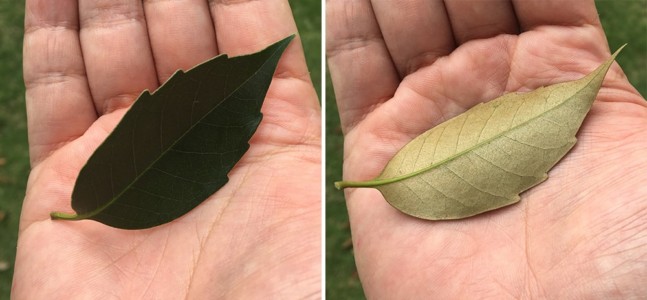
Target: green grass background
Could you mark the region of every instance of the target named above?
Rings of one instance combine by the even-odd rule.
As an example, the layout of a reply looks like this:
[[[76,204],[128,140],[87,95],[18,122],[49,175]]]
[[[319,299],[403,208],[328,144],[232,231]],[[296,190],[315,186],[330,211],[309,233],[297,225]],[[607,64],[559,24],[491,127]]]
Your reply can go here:
[[[15,252],[19,217],[22,200],[24,196],[26,183],[29,169],[27,138],[27,130],[24,99],[24,87],[22,79],[22,46],[24,2],[20,1],[0,1],[0,214],[4,214],[4,219],[0,221],[0,264],[9,264],[9,269],[0,270],[0,299],[9,299]]]
[[[26,183],[29,171],[26,116],[24,98],[24,87],[22,79],[22,48],[24,5],[24,1],[4,1],[0,2],[0,220],[0,266],[7,263],[10,267],[5,270],[0,269],[0,299],[9,299],[15,255],[18,226],[21,205],[25,192]],[[312,0],[304,1],[295,0],[290,2],[293,9],[306,54],[307,62],[311,72],[311,76],[319,94],[321,78],[321,2]]]
[[[354,263],[349,225],[344,197],[342,192],[336,190],[333,186],[333,182],[343,177],[341,173],[343,142],[333,90],[329,78],[327,78],[326,95],[326,183],[325,187],[326,195],[326,290],[328,299],[363,299],[364,296]],[[598,0],[596,4],[612,52],[625,43],[629,43],[617,60],[630,80],[643,96],[647,96],[647,0]]]

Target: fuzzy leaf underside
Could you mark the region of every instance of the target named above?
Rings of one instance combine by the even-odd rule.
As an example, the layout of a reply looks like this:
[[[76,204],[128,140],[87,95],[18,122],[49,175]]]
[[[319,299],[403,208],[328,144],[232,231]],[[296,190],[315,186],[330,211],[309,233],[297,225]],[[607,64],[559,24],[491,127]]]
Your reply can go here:
[[[373,187],[378,189],[392,206],[405,213],[420,218],[434,220],[464,218],[519,202],[519,194],[546,180],[548,171],[576,144],[576,134],[597,95],[607,71],[622,47],[605,62],[590,74],[578,80],[546,86],[527,93],[510,93],[485,103],[478,104],[467,111],[423,133],[407,144],[392,158],[378,177],[369,182],[338,182],[337,187]]]

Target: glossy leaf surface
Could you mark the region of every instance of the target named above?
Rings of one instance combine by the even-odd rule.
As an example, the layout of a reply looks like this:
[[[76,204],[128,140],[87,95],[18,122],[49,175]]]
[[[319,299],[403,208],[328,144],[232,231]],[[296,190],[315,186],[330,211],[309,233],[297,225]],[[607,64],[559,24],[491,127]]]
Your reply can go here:
[[[520,193],[546,180],[548,171],[576,144],[576,134],[596,97],[608,69],[621,49],[590,74],[578,80],[546,86],[527,93],[509,93],[488,102],[479,104],[467,111],[425,132],[404,146],[389,162],[383,171],[376,179],[366,182],[336,182],[337,187],[376,187],[391,205],[409,215],[429,220],[464,218],[512,204],[520,200]]]
[[[201,64],[186,72],[178,71],[153,93],[143,92],[113,131],[97,149],[80,172],[72,194],[72,207],[77,214],[52,213],[52,218],[77,220],[82,219],[92,219],[114,227],[129,229],[148,228],[168,222],[185,214],[219,189],[228,181],[228,173],[240,159],[249,147],[249,140],[262,119],[260,109],[280,57],[294,36],[290,36],[255,54],[229,58],[225,55],[218,56]]]

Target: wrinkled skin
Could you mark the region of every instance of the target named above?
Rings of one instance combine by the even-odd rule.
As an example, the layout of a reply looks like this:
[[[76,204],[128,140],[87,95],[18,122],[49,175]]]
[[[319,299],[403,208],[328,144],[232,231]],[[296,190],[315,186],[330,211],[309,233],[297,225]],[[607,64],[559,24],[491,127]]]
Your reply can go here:
[[[578,136],[579,143],[550,173],[547,181],[523,194],[521,203],[474,217],[453,221],[426,221],[407,216],[390,207],[376,189],[346,189],[346,195],[357,267],[368,299],[464,299],[481,298],[504,299],[536,298],[547,299],[621,299],[646,297],[647,260],[647,154],[647,103],[629,82],[618,65],[614,63]],[[593,1],[444,1],[408,1],[406,5],[383,1],[352,1],[330,0],[327,7],[328,61],[345,136],[344,159],[344,180],[368,180],[376,177],[388,161],[402,146],[419,134],[478,103],[492,99],[506,92],[531,90],[541,86],[580,78],[594,69],[611,55]]]
[[[317,298],[320,292],[320,110],[315,91],[309,77],[299,39],[294,40],[283,55],[262,109],[264,119],[250,142],[250,149],[231,172],[228,184],[189,213],[167,224],[149,229],[132,231],[116,229],[93,221],[51,221],[50,211],[70,211],[70,197],[77,174],[93,151],[116,125],[129,106],[144,89],[154,90],[178,68],[186,69],[220,53],[237,55],[255,52],[297,31],[287,1],[143,1],[60,1],[28,0],[26,6],[24,53],[24,70],[32,167],[22,213],[12,294],[17,299],[196,299]]]

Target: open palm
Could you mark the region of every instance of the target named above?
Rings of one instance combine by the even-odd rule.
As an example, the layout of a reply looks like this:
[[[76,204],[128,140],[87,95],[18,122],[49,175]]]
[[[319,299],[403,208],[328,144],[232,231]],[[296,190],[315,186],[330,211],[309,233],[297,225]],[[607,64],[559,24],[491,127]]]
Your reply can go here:
[[[547,181],[523,194],[518,204],[470,218],[452,221],[426,221],[407,216],[391,208],[376,189],[346,189],[346,195],[358,271],[367,296],[372,299],[414,299],[523,298],[534,297],[551,299],[624,297],[647,294],[645,258],[647,253],[647,187],[644,183],[647,166],[647,103],[629,83],[616,63],[610,70],[590,113],[578,134],[578,144],[550,173]],[[378,175],[388,161],[402,146],[421,133],[477,104],[512,91],[526,91],[550,84],[582,78],[611,55],[593,1],[421,1],[410,1],[405,4],[386,1],[328,1],[328,60],[345,137],[344,178],[348,180],[369,180]]]
[[[154,90],[177,69],[186,69],[219,53],[236,55],[254,52],[297,31],[287,1],[238,1],[234,4],[218,1],[108,1],[52,1],[28,0],[26,7],[24,63],[32,167],[22,213],[12,294],[17,299],[107,299],[210,299],[227,297],[250,299],[261,296],[279,299],[317,297],[320,289],[320,126],[318,101],[308,74],[299,40],[294,40],[282,57],[262,109],[264,119],[250,142],[250,149],[230,173],[230,182],[195,209],[175,221],[149,229],[132,231],[116,229],[93,221],[53,221],[48,218],[51,211],[70,211],[70,197],[77,174],[90,155],[116,125],[129,106],[144,89]]]

